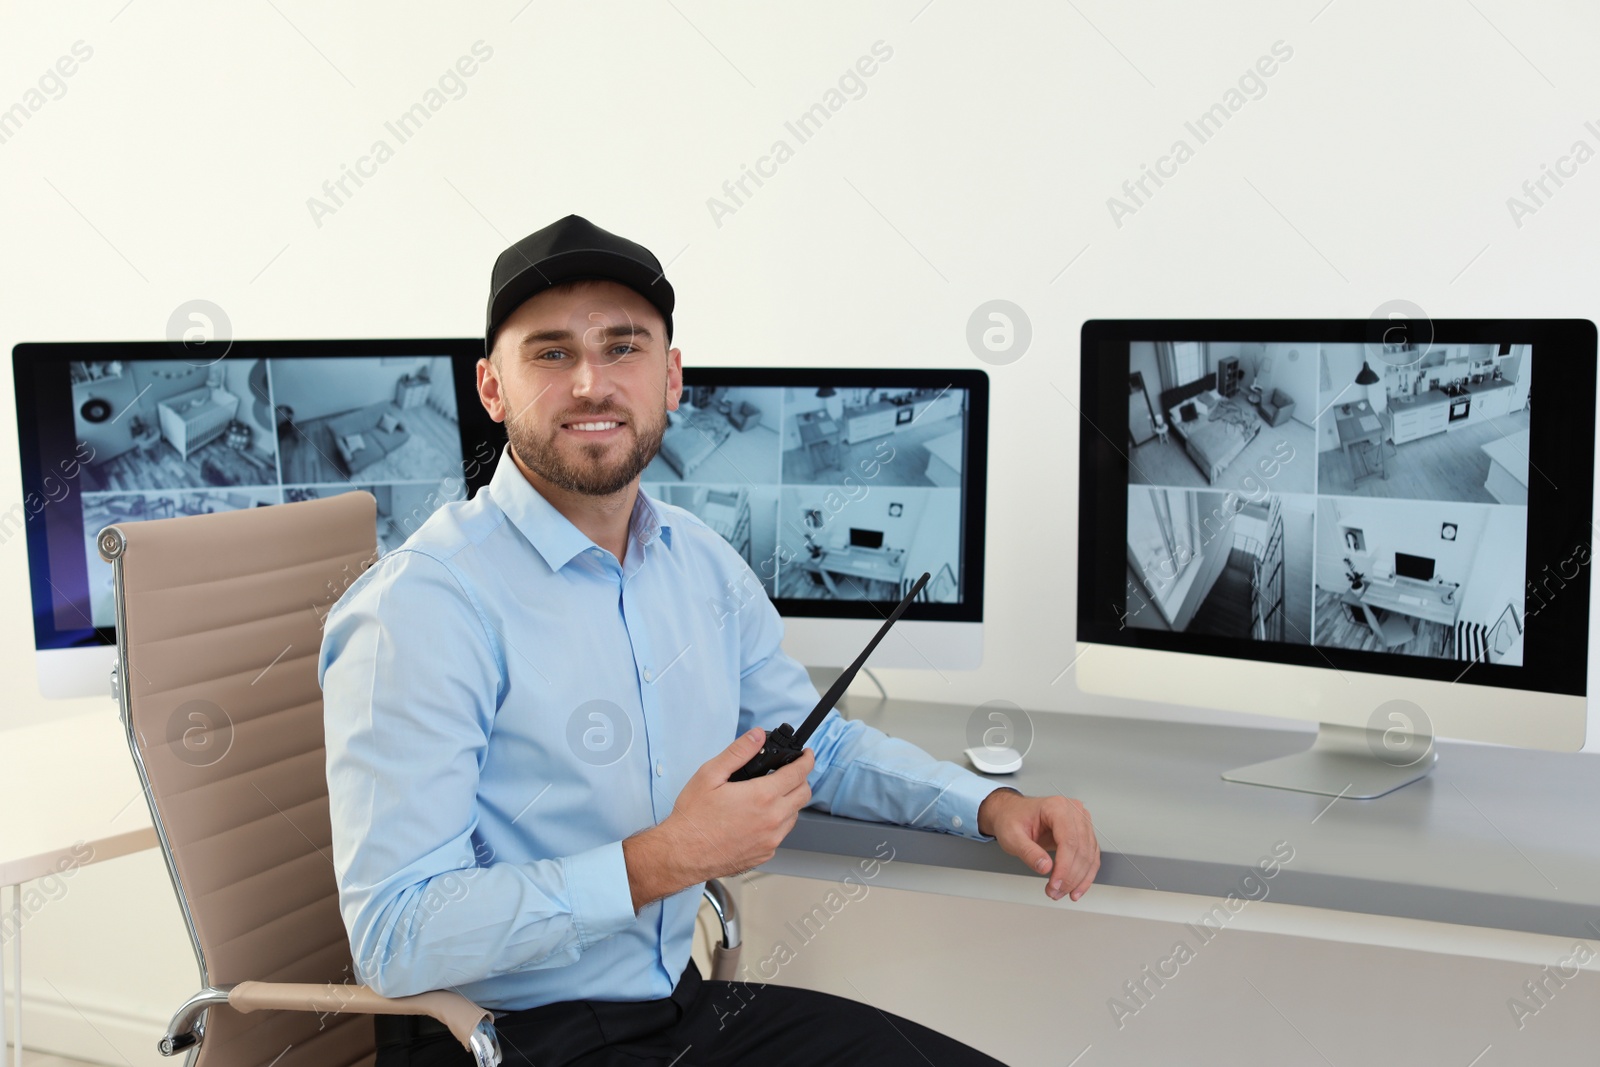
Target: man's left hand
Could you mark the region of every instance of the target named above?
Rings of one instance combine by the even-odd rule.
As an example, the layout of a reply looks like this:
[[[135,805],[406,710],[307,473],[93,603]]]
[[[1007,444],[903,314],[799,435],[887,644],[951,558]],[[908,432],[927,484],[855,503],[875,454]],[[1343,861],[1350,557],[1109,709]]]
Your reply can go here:
[[[1078,800],[1061,796],[1031,797],[1006,789],[992,791],[981,803],[978,814],[978,832],[995,837],[1004,850],[1020,858],[1031,869],[1050,876],[1045,893],[1056,901],[1069,892],[1072,900],[1077,901],[1092,884],[1100,866],[1100,851],[1088,811]]]

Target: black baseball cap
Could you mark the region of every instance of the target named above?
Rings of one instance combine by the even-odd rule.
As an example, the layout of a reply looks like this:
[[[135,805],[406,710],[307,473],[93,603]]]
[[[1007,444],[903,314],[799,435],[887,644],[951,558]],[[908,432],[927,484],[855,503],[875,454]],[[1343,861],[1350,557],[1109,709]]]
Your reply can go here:
[[[604,230],[581,216],[572,214],[525,237],[500,254],[493,268],[486,321],[485,356],[491,352],[497,330],[520,305],[539,292],[561,283],[579,280],[611,280],[636,290],[662,314],[670,344],[675,294],[656,256],[641,245]]]

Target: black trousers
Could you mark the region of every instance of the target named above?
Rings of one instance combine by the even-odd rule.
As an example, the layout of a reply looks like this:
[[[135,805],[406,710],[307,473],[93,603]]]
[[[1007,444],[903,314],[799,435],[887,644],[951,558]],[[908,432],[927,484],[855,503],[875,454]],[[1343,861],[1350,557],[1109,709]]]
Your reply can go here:
[[[640,1002],[566,1001],[506,1014],[495,1021],[506,1067],[804,1067],[866,1065],[879,1067],[1006,1067],[999,1061],[924,1026],[851,1000],[795,987],[703,980],[692,959],[670,998]],[[399,1016],[375,1016],[378,1050],[376,1067],[472,1067],[472,1057],[450,1034],[431,1021]]]

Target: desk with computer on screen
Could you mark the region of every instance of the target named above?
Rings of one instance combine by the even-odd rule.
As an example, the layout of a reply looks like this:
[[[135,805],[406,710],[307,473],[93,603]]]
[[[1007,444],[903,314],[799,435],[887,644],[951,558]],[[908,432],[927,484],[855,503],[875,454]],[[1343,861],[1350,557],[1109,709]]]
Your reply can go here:
[[[848,596],[844,585],[864,599],[887,600],[885,593],[900,590],[906,579],[906,549],[884,546],[883,532],[851,528],[849,542],[842,546],[821,549],[818,553],[801,561],[803,568],[821,579],[829,594],[836,598]]]

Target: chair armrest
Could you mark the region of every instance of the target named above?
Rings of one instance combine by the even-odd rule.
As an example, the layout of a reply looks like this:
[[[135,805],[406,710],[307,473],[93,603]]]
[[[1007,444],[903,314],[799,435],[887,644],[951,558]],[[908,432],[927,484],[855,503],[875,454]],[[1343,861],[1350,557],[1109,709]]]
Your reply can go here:
[[[720,943],[713,946],[711,951],[712,979],[717,980],[732,981],[736,975],[742,948],[740,924],[735,903],[732,895],[719,879],[711,879],[706,884],[703,891],[705,899],[712,907],[718,919],[723,935]]]
[[[170,1057],[199,1043],[203,1030],[199,1018],[211,1007],[227,1003],[227,988],[207,987],[189,998],[172,1017],[166,1033],[158,1044],[158,1050],[161,1055]]]
[[[494,1063],[498,1063],[500,1055],[491,1012],[453,992],[435,991],[399,998],[384,997],[366,986],[299,983],[277,983],[246,981],[236,985],[228,992],[227,1003],[242,1014],[258,1010],[289,1010],[328,1013],[352,1012],[360,1014],[427,1015],[444,1024],[469,1052],[479,1053],[488,1043],[494,1047]]]

